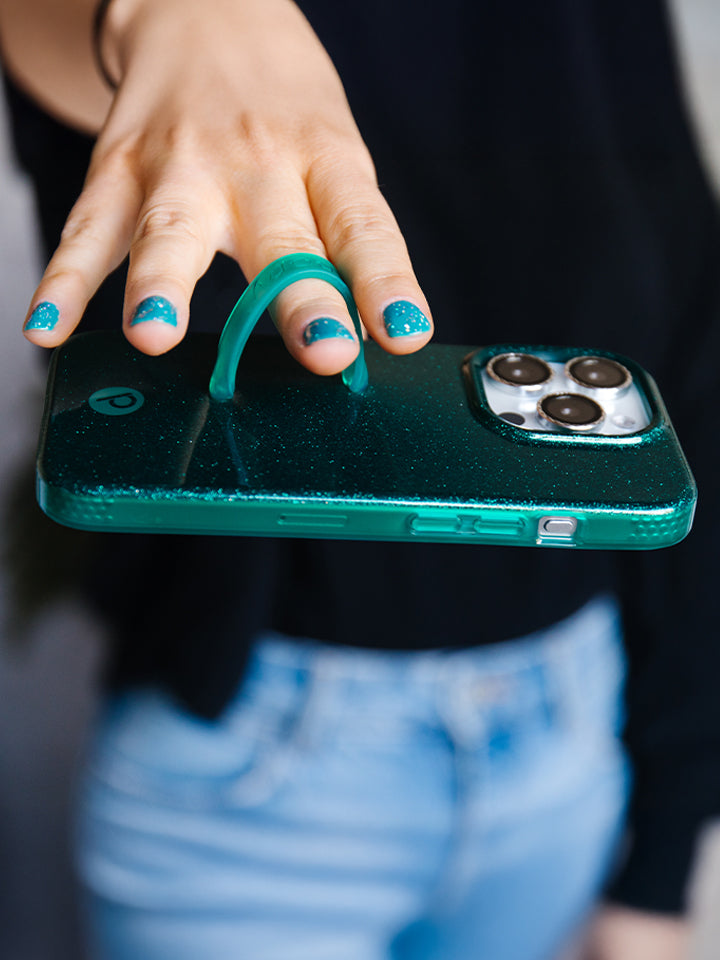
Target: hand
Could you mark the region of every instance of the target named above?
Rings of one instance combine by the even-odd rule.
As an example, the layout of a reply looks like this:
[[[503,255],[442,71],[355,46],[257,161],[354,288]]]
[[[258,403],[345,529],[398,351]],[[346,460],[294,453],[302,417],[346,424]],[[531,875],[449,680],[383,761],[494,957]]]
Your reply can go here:
[[[299,250],[327,256],[349,282],[366,329],[388,352],[405,353],[420,349],[431,337],[430,311],[414,276],[401,233],[377,186],[373,165],[353,120],[340,81],[328,57],[298,8],[286,0],[113,0],[106,25],[104,52],[111,71],[120,78],[119,89],[96,144],[84,189],[70,215],[60,243],[33,298],[26,327],[27,338],[46,347],[62,342],[79,322],[87,302],[106,275],[130,253],[123,322],[127,338],[142,351],[155,355],[175,346],[185,333],[193,287],[219,250],[236,259],[249,280],[276,257]],[[288,289],[275,304],[275,318],[289,351],[305,366],[321,375],[339,372],[355,358],[359,348],[342,297],[321,281],[304,281]]]
[[[584,960],[689,960],[689,923],[684,919],[649,913],[617,906],[605,906],[597,914],[590,926],[586,942],[579,956]]]

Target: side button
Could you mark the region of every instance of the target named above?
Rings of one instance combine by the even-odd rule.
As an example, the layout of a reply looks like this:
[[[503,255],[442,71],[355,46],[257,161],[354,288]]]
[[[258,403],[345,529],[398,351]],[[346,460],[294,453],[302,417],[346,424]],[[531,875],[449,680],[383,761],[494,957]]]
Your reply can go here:
[[[577,522],[576,518],[570,517],[542,517],[539,522],[538,529],[538,535],[541,537],[570,538],[574,536],[577,528]]]
[[[453,534],[458,532],[460,528],[460,522],[459,518],[452,516],[444,517],[415,515],[409,519],[409,527],[412,533],[417,534]]]

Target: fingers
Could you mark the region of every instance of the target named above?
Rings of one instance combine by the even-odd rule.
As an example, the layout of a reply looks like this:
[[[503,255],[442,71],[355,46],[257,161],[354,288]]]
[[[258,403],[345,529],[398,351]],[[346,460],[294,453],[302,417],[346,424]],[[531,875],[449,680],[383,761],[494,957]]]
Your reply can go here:
[[[140,211],[131,244],[123,317],[123,327],[128,340],[141,351],[153,355],[163,353],[177,344],[185,334],[189,318],[189,304],[195,284],[208,267],[216,251],[221,245],[222,226],[226,220],[222,203],[214,190],[204,181],[173,171],[166,174],[161,182],[150,188]]]
[[[415,277],[405,243],[394,216],[378,188],[373,175],[360,171],[349,177],[345,167],[334,163],[315,165],[308,179],[308,194],[329,257],[350,285],[362,319],[370,334],[385,350],[397,354],[413,352],[425,345],[432,336],[433,328],[429,306]]]
[[[63,342],[76,327],[91,297],[108,273],[121,263],[129,250],[130,256],[122,325],[130,342],[145,353],[159,354],[178,344],[187,329],[190,298],[195,285],[221,244],[221,225],[227,220],[218,192],[185,171],[166,167],[156,181],[142,189],[127,163],[121,166],[111,161],[97,164],[101,172],[91,174],[68,220],[59,245],[34,296],[23,328],[27,339],[49,348]]]
[[[372,335],[387,351],[400,354],[418,350],[433,334],[429,308],[414,275],[403,238],[387,204],[375,184],[374,177],[349,165],[329,165],[324,169],[317,167],[304,182],[295,171],[277,172],[249,186],[246,182],[241,189],[243,214],[239,227],[236,255],[247,277],[252,277],[271,261],[285,254],[299,251],[319,254],[332,260],[351,287],[363,322]],[[340,372],[356,357],[358,349],[353,325],[342,297],[325,282],[304,280],[289,287],[276,300],[273,315],[290,352],[309,369],[324,374]]]
[[[110,164],[100,174],[89,174],[84,190],[69,216],[59,244],[32,299],[23,328],[26,338],[40,346],[53,347],[64,341],[79,323],[88,301],[107,274],[117,267],[125,256],[140,204],[140,192],[136,182],[125,172]]]
[[[305,252],[327,257],[327,250],[318,235],[318,229],[308,202],[305,184],[296,169],[279,169],[250,183],[244,182],[238,193],[243,197],[238,226],[236,256],[246,276],[252,278],[264,267],[279,257],[290,253]],[[301,363],[315,373],[326,375],[337,373],[346,368],[356,357],[359,349],[356,334],[344,300],[338,291],[324,281],[304,280],[291,285],[276,300],[271,311],[290,353]]]
[[[201,164],[172,159],[159,164],[154,179],[134,177],[131,163],[119,164],[112,159],[95,161],[82,194],[71,214],[59,246],[34,297],[24,329],[28,338],[44,346],[56,346],[73,331],[95,289],[130,249],[130,259],[122,324],[129,341],[146,353],[159,354],[178,344],[187,330],[191,292],[218,249],[235,256],[249,279],[278,257],[295,252],[312,252],[331,259],[350,285],[367,331],[390,353],[407,353],[419,349],[432,337],[431,313],[413,272],[403,238],[367,164],[332,159],[313,162],[304,176],[298,161],[265,165],[241,163],[230,177],[209,177]],[[293,285],[279,296],[272,312],[291,355],[315,373],[332,375],[347,367],[358,354],[357,336],[342,296],[325,282],[307,280]]]

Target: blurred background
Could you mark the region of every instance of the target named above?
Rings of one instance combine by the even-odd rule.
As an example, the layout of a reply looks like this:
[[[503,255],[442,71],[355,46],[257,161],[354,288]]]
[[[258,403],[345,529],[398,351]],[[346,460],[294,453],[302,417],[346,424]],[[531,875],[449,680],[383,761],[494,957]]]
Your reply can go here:
[[[33,625],[21,644],[14,640],[8,627],[8,583],[7,562],[0,571],[0,849],[0,960],[84,960],[79,934],[76,893],[69,854],[73,785],[95,707],[95,693],[102,641],[100,626],[69,596],[54,602]],[[6,127],[4,104],[0,102],[0,402],[3,448],[0,457],[0,499],[3,521],[0,527],[0,553],[7,554],[8,490],[21,465],[32,458],[41,408],[44,377],[35,352],[18,332],[39,273],[32,204],[26,185],[13,167]],[[706,165],[720,192],[720,3],[716,0],[672,0],[689,99]],[[694,937],[691,960],[715,960],[720,954],[720,826],[711,825],[701,849],[693,885]]]

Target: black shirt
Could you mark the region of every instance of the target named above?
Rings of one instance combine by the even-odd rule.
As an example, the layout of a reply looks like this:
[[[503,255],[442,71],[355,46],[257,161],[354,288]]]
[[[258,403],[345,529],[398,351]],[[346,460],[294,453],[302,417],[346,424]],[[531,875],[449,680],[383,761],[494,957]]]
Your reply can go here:
[[[107,614],[116,638],[108,676],[112,685],[149,681],[164,684],[193,712],[217,717],[238,685],[251,637],[263,626],[341,644],[387,648],[420,648],[495,643],[531,632],[564,617],[600,590],[615,589],[622,601],[630,666],[628,742],[635,766],[632,851],[612,894],[632,905],[659,910],[679,910],[698,826],[720,808],[720,713],[713,681],[720,659],[715,641],[714,554],[718,524],[712,504],[716,455],[711,444],[720,320],[718,218],[685,115],[664,8],[660,0],[549,0],[545,3],[453,0],[418,5],[404,0],[305,0],[300,4],[339,68],[355,117],[376,162],[380,184],[405,233],[418,277],[433,309],[438,341],[475,344],[503,341],[565,343],[611,349],[638,359],[658,380],[702,491],[695,529],[684,545],[656,554],[614,554],[490,547],[128,536],[102,537],[87,588],[96,605]],[[47,250],[53,250],[70,205],[80,189],[92,142],[56,123],[11,86],[10,96],[19,155],[35,181]],[[219,257],[192,300],[191,325],[217,329],[243,286],[236,266]],[[86,327],[121,323],[122,271],[108,281],[88,309]]]

